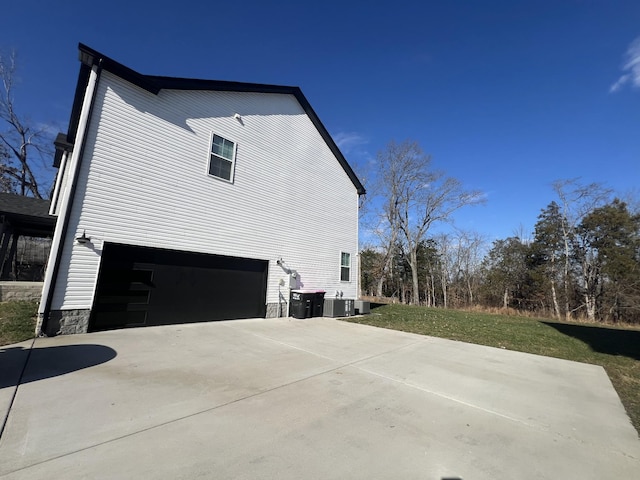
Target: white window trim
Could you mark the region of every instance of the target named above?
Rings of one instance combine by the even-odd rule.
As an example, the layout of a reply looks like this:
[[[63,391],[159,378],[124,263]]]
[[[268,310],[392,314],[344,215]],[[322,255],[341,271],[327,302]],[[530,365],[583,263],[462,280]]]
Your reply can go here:
[[[235,175],[235,170],[237,151],[237,142],[227,137],[215,132],[211,132],[207,159],[206,166],[206,173],[209,177],[217,179],[217,180],[232,184],[234,183]],[[233,151],[233,157],[231,161],[231,166],[230,179],[226,179],[209,173],[210,171],[211,156],[213,155],[224,160],[228,161],[230,160],[225,158],[217,155],[213,153],[213,147],[214,137],[216,135],[228,141],[233,142],[234,146]]]
[[[339,271],[339,276],[340,282],[345,283],[351,283],[352,281],[352,266],[353,262],[352,258],[352,254],[349,252],[341,250],[340,252]],[[342,269],[343,267],[342,262],[342,258],[343,254],[348,254],[349,256],[349,263],[348,267],[349,271],[349,276],[348,280],[343,280],[342,277]]]

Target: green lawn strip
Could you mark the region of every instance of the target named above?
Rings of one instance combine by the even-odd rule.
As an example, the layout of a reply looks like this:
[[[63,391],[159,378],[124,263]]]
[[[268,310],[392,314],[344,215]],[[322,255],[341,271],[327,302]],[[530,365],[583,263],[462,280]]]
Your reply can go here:
[[[636,431],[640,431],[640,330],[615,328],[599,325],[561,323],[550,320],[402,305],[386,305],[371,309],[371,315],[343,319],[352,322],[494,347],[598,365],[604,368],[622,401]]]
[[[25,301],[11,301],[0,303],[0,346],[24,341],[34,337],[35,325],[36,320],[38,303]]]

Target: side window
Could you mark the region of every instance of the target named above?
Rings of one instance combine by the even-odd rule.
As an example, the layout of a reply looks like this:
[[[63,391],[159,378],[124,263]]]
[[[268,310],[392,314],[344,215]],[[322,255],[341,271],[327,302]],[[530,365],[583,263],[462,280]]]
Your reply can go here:
[[[233,180],[236,152],[236,144],[233,142],[213,133],[212,138],[208,172],[211,175],[227,181],[232,182]]]
[[[341,258],[340,281],[350,281],[350,271],[351,267],[350,254],[351,253],[341,252]]]

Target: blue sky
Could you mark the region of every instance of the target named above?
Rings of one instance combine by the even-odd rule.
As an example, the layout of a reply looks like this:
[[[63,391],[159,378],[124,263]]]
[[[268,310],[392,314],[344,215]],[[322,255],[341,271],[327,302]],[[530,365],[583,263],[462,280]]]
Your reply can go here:
[[[0,48],[17,50],[20,71],[16,108],[34,121],[63,131],[68,120],[78,71],[77,46],[79,41],[142,73],[299,86],[354,168],[370,163],[390,140],[415,139],[433,158],[434,166],[461,180],[467,188],[483,190],[487,204],[459,211],[455,217],[457,227],[478,231],[490,240],[532,230],[540,210],[555,198],[550,185],[554,180],[581,177],[582,183],[601,182],[622,195],[638,188],[640,177],[640,41],[640,1],[515,1],[324,1],[320,2],[247,0],[240,2],[188,1],[179,2],[10,0],[3,6],[4,27],[0,31]]]

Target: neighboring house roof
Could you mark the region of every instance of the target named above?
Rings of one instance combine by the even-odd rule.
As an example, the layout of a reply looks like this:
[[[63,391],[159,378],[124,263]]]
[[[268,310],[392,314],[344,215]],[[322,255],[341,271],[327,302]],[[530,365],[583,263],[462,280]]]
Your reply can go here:
[[[80,59],[82,63],[67,138],[67,143],[73,142],[77,130],[84,91],[91,67],[96,65],[153,94],[158,94],[161,89],[186,90],[201,90],[264,93],[271,93],[293,95],[300,104],[356,188],[359,195],[366,194],[365,189],[309,103],[299,87],[225,81],[181,78],[145,75],[139,73],[84,45],[79,43]],[[57,152],[54,165],[58,166],[61,154]],[[63,143],[63,139],[59,137],[59,143]]]
[[[41,199],[10,193],[0,193],[0,214],[8,213],[18,215],[29,217],[34,217],[41,218],[53,221],[55,224],[55,218],[49,215],[48,210],[49,212],[50,201],[45,199]]]
[[[23,234],[36,236],[53,234],[56,218],[49,214],[50,200],[40,199],[9,193],[0,193],[0,215],[6,218],[15,227],[20,229]]]

